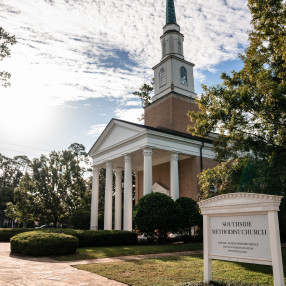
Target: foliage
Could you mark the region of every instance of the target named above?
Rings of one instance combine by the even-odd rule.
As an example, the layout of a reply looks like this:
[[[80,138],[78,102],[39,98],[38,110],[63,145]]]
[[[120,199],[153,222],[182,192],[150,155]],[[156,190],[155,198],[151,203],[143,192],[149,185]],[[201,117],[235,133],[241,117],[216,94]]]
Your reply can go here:
[[[74,211],[73,211],[70,218],[70,222],[73,227],[77,229],[89,229],[90,227],[90,211],[82,209],[78,209]]]
[[[55,228],[53,229],[41,229],[41,231],[51,233],[62,233],[72,235],[78,238],[80,247],[95,246],[101,246],[122,245],[128,245],[137,244],[137,234],[133,232],[126,231],[108,230],[88,230],[66,229]]]
[[[12,237],[18,234],[25,232],[33,231],[36,229],[28,228],[0,228],[0,242],[9,242]]]
[[[66,254],[71,254],[75,253],[79,243],[78,238],[73,236],[61,233],[47,233],[39,231],[34,231],[32,232],[28,232],[17,235],[10,239],[11,245],[11,253],[24,254],[22,255],[42,256],[55,255]]]
[[[56,226],[58,222],[66,222],[73,211],[81,207],[86,207],[90,205],[90,192],[87,192],[87,184],[83,176],[90,170],[85,166],[87,162],[87,155],[84,151],[84,146],[80,144],[74,143],[66,150],[57,152],[53,151],[47,156],[43,155],[38,159],[33,159],[29,166],[29,171],[21,179],[18,187],[14,191],[16,207],[20,214],[17,218],[23,221],[33,219],[40,221],[52,222]]]
[[[101,246],[124,245],[132,245],[137,244],[137,234],[134,232],[114,230],[97,230],[99,231],[91,230],[65,229],[59,228],[43,228],[39,229],[19,228],[2,228],[0,231],[0,242],[6,242],[16,235],[20,233],[28,232],[33,231],[37,231],[47,233],[60,233],[69,235],[74,236],[78,238],[80,247],[95,246]]]
[[[10,52],[9,45],[14,45],[16,42],[15,36],[10,36],[8,32],[6,32],[1,26],[0,29],[0,61],[2,61],[5,57],[9,57],[10,56]],[[0,82],[2,82],[2,86],[6,87],[10,85],[9,81],[8,80],[11,76],[9,72],[4,71],[0,71]]]
[[[181,209],[180,214],[178,221],[180,229],[184,231],[190,236],[191,234],[191,230],[196,226],[202,226],[202,215],[200,214],[199,207],[197,203],[197,202],[190,198],[186,197],[181,197],[176,200],[176,202],[180,208]]]
[[[6,209],[6,202],[14,202],[14,197],[13,192],[14,188],[18,186],[20,179],[26,171],[30,161],[26,156],[16,156],[13,158],[9,158],[1,154],[0,155],[0,171],[1,169],[0,176],[0,209]]]
[[[249,0],[249,8],[252,15],[252,30],[249,34],[250,45],[244,54],[240,56],[244,64],[243,70],[237,72],[233,71],[231,76],[222,73],[223,84],[217,86],[209,87],[204,86],[204,93],[198,101],[200,112],[189,112],[191,121],[195,121],[195,125],[187,128],[193,135],[206,136],[212,132],[219,131],[219,135],[214,141],[215,150],[219,159],[226,159],[230,157],[240,157],[244,154],[250,153],[257,158],[271,158],[276,154],[285,154],[286,150],[286,51],[286,31],[285,27],[286,21],[286,6],[282,0],[267,0],[263,1]],[[284,164],[285,163],[277,160],[276,163]]]
[[[188,126],[188,130],[194,135],[207,137],[211,132],[220,132],[213,142],[217,159],[222,161],[231,158],[235,160],[231,163],[225,162],[211,170],[203,171],[199,178],[202,192],[202,198],[206,198],[223,193],[234,192],[254,192],[280,195],[284,197],[279,214],[281,227],[285,227],[281,222],[285,221],[286,213],[285,207],[286,189],[286,80],[286,31],[285,27],[286,21],[286,6],[283,0],[267,0],[263,1],[249,0],[248,6],[252,15],[252,29],[249,33],[249,46],[241,57],[244,67],[238,72],[233,71],[231,75],[222,74],[223,84],[211,87],[203,86],[204,94],[197,100],[200,110],[199,112],[188,112],[190,119],[195,122],[194,126]],[[285,235],[281,232],[281,239],[285,240]],[[216,192],[212,191],[217,188]]]
[[[164,194],[158,193],[152,193],[142,197],[138,202],[139,203],[135,206],[134,215],[134,221],[137,227],[141,232],[145,232],[149,234],[153,234],[156,229],[159,239],[165,239],[168,232],[172,232],[178,230],[178,220],[180,213],[180,209],[177,203],[173,201],[170,197]]]
[[[139,91],[137,91],[133,92],[133,95],[135,95],[140,98],[141,102],[143,108],[149,104],[151,100],[151,95],[154,89],[154,78],[151,83],[151,85],[149,85],[145,83],[139,88]],[[142,114],[140,120],[143,120],[144,118],[144,114]]]
[[[275,166],[271,166],[272,160],[270,162],[263,160],[248,158],[241,158],[230,161],[223,162],[212,169],[203,170],[199,176],[199,183],[201,187],[202,199],[206,199],[216,195],[219,195],[224,193],[243,192],[265,193],[285,196],[286,182],[286,168],[278,170],[275,170]],[[277,186],[277,177],[281,175],[281,184]]]

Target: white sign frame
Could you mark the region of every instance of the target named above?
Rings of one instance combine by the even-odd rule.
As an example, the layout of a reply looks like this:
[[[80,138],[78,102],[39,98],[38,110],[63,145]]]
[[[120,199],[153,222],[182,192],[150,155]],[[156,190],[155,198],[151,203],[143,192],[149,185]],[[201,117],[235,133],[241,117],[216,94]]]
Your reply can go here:
[[[209,199],[198,202],[203,215],[204,237],[204,281],[209,282],[212,278],[212,259],[249,263],[269,265],[272,265],[273,271],[274,286],[285,286],[282,261],[280,237],[279,232],[278,215],[279,207],[282,197],[270,195],[251,193],[230,193],[213,197]],[[216,221],[225,218],[235,218],[248,216],[257,217],[260,215],[266,216],[267,220],[265,224],[265,229],[267,229],[267,239],[270,241],[265,243],[269,246],[270,250],[266,250],[271,254],[270,257],[252,257],[248,255],[242,256],[237,255],[215,254],[211,253],[211,241],[212,237],[211,232],[211,220]]]

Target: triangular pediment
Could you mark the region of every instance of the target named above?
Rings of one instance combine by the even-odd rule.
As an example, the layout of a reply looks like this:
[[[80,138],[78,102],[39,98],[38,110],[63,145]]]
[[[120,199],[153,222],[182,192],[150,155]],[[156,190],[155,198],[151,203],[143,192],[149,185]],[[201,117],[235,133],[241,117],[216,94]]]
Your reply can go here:
[[[156,182],[157,183],[153,184],[152,188],[152,192],[156,193],[160,193],[165,194],[169,196],[170,196],[170,190],[167,189],[163,187],[163,186]]]
[[[108,150],[108,149],[125,142],[127,142],[132,139],[141,134],[146,130],[143,126],[141,127],[140,125],[121,121],[120,120],[112,119],[93,146],[89,152],[90,156],[94,155],[104,150]]]

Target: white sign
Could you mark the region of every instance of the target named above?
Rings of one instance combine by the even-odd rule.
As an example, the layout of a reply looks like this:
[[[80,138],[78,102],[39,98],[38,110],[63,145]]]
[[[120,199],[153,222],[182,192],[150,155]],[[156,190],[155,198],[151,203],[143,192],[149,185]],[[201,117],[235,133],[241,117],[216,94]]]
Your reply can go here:
[[[273,273],[274,286],[285,286],[282,262],[281,246],[279,232],[278,216],[277,214],[282,197],[264,194],[244,193],[231,193],[217,196],[198,202],[203,215],[204,249],[204,281],[209,282],[212,278],[212,260],[215,259],[268,265],[272,265]]]
[[[253,258],[261,258],[271,260],[270,246],[268,228],[268,219],[266,213],[261,215],[243,216],[216,216],[210,217],[210,255],[233,256]]]

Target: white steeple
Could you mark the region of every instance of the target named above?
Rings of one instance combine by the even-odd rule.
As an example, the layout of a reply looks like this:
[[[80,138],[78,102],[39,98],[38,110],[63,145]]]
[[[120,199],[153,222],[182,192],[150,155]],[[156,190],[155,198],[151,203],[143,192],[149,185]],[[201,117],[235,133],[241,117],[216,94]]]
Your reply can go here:
[[[184,51],[183,47],[184,35],[180,33],[180,27],[176,22],[176,18],[174,4],[173,0],[166,0],[166,24],[163,28],[163,34],[160,38],[161,42],[162,56],[160,63],[153,67],[154,73],[154,82],[155,86],[154,95],[151,101],[154,101],[172,92],[193,98],[197,98],[194,91],[193,64],[184,60]]]

